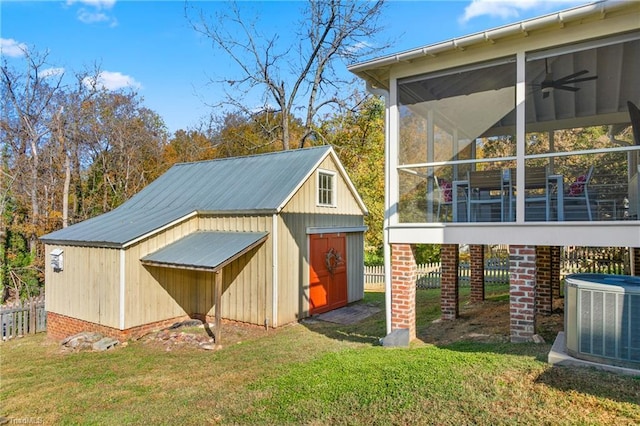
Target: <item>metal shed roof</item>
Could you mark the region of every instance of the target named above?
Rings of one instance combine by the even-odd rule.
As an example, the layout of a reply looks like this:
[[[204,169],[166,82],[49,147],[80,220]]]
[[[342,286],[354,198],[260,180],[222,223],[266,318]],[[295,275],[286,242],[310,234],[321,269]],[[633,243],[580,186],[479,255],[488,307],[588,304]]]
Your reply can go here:
[[[216,271],[264,241],[267,237],[268,232],[219,232],[199,231],[182,238],[177,241],[166,246],[161,249],[142,258],[142,263],[147,265],[188,269]]]
[[[324,159],[329,154],[335,155],[331,146],[317,147],[250,156],[229,158],[198,162],[176,164],[165,173],[115,210],[43,236],[40,240],[49,243],[110,247],[121,247],[132,241],[197,212],[216,213],[277,213]],[[366,209],[354,189],[354,195],[366,214]],[[348,176],[344,175],[349,184]]]

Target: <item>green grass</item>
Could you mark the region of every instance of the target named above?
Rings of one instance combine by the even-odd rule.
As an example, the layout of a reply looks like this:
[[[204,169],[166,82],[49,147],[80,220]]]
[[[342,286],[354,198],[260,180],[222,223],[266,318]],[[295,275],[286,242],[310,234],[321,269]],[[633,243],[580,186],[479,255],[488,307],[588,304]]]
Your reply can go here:
[[[191,349],[167,351],[160,347],[137,342],[106,352],[64,354],[42,334],[1,343],[0,414],[11,419],[40,418],[46,424],[168,424],[172,425],[229,424],[319,425],[336,424],[640,424],[640,379],[586,369],[552,368],[544,362],[550,345],[496,343],[492,344],[462,341],[445,346],[435,346],[416,341],[407,349],[380,347],[378,341],[385,331],[384,311],[356,325],[344,326],[320,322],[306,322],[257,335],[214,352]],[[438,291],[418,291],[418,329],[426,327],[439,316]],[[368,292],[364,302],[384,307],[383,294]]]

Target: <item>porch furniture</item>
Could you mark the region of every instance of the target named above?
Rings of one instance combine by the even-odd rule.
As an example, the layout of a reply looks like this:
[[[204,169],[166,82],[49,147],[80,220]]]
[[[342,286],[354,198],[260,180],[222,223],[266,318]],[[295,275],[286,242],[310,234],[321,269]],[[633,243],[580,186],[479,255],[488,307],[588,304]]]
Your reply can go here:
[[[545,165],[540,167],[530,167],[525,169],[525,190],[524,194],[525,200],[525,205],[529,206],[532,204],[544,204],[545,221],[549,221],[551,208],[551,193],[553,188],[551,187],[548,175],[548,169]],[[516,169],[513,168],[509,170],[509,216],[511,220],[515,220],[515,207],[516,199],[513,195],[517,185],[517,180]]]
[[[438,196],[437,219],[437,220],[442,222],[441,213],[447,214],[448,213],[452,213],[453,200],[452,189],[452,183],[445,179],[440,179],[436,176],[434,176],[434,180]]]
[[[591,166],[586,173],[577,177],[573,183],[571,183],[565,196],[565,207],[572,205],[580,205],[584,204],[589,222],[593,220],[591,205],[591,199],[589,191],[589,184],[593,174],[594,166]]]
[[[477,171],[468,171],[468,178],[467,209],[467,214],[470,221],[475,222],[480,218],[483,221],[494,221],[494,207],[499,206],[499,223],[505,220],[505,203],[506,187],[502,170],[498,169],[497,170]],[[483,206],[488,206],[488,220],[486,216],[482,218],[482,213],[487,211],[487,209],[482,209]]]
[[[625,219],[637,220],[639,216],[640,208],[640,187],[639,183],[640,169],[640,164],[636,171],[630,179],[628,189],[628,198],[627,196],[628,205],[625,209]]]
[[[632,127],[633,134],[634,136],[634,140],[636,145],[640,145],[640,110],[632,101],[627,101],[628,110]]]

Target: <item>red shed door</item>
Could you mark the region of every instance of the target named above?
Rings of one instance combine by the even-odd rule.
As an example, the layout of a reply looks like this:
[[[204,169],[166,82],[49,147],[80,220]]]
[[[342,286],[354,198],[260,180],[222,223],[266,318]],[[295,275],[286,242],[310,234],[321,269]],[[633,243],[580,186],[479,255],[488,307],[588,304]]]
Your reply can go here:
[[[312,234],[310,238],[310,314],[316,314],[325,312],[347,305],[347,275],[346,242],[345,234]]]

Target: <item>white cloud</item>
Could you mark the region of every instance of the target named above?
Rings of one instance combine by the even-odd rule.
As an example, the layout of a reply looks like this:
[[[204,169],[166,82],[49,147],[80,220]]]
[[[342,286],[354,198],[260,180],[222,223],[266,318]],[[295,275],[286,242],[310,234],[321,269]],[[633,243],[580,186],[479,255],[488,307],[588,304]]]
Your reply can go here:
[[[99,12],[91,11],[81,8],[77,13],[78,20],[82,22],[87,24],[101,22],[108,22],[111,18],[103,12]]]
[[[64,68],[58,67],[53,67],[55,68],[50,68],[42,70],[39,74],[40,76],[44,78],[57,76],[61,76],[64,74],[65,70]]]
[[[563,7],[575,4],[584,3],[584,0],[472,0],[470,4],[465,8],[463,16],[459,19],[461,23],[466,23],[472,19],[483,16],[497,17],[503,19],[518,18],[521,12],[525,12],[534,9],[540,9],[542,12],[559,6]]]
[[[97,78],[87,77],[82,82],[87,86],[95,86],[109,90],[117,90],[123,88],[141,89],[142,85],[132,77],[123,74],[119,72],[101,71]]]
[[[98,9],[111,9],[116,2],[116,0],[67,0],[67,5],[72,5],[76,3],[84,4],[90,6],[94,7]]]
[[[20,43],[13,39],[0,38],[0,52],[3,56],[14,57],[18,57],[23,56],[27,48],[26,44]]]
[[[71,6],[78,4],[82,6],[77,11],[77,16],[78,20],[86,24],[103,23],[108,23],[112,27],[117,26],[117,20],[113,15],[107,12],[115,5],[116,0],[67,0],[66,5]]]

